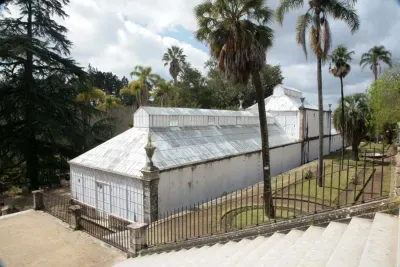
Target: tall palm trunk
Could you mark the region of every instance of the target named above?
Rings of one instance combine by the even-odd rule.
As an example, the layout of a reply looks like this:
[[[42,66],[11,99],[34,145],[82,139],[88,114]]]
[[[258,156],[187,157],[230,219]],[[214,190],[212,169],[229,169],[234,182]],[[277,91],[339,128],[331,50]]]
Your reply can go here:
[[[318,87],[318,97],[319,119],[319,147],[318,168],[318,186],[322,187],[323,185],[323,155],[324,149],[323,151],[324,139],[324,132],[323,121],[324,117],[322,91],[322,60],[320,56],[318,56],[317,59],[318,65],[317,65]]]
[[[342,143],[341,160],[341,169],[343,169],[344,163],[345,143],[345,135],[344,131],[345,127],[344,106],[344,101],[343,84],[343,78],[344,77],[340,76],[341,88],[341,112],[342,130]]]
[[[262,147],[261,154],[262,152],[263,168],[264,194],[264,204],[265,214],[270,218],[275,218],[275,213],[272,196],[270,165],[269,148],[268,133],[266,113],[264,101],[264,94],[263,89],[261,83],[259,72],[253,72],[252,75],[254,86],[256,90],[258,106],[260,126],[261,137]]]
[[[27,178],[29,182],[29,188],[32,190],[38,189],[39,185],[38,172],[38,166],[39,162],[37,154],[36,129],[35,123],[36,119],[36,109],[34,105],[36,97],[36,92],[34,84],[33,73],[33,54],[30,47],[26,51],[25,77],[27,98],[28,104],[27,104],[25,117],[27,124],[28,131],[27,134],[27,144],[25,154],[26,165],[27,171]],[[28,7],[27,32],[27,36],[30,41],[32,41],[33,35],[32,29],[33,25],[32,20],[32,4],[29,0]]]
[[[378,77],[378,64],[374,64],[373,70],[375,81],[377,81]]]
[[[177,76],[173,76],[174,86],[177,86],[178,85]]]

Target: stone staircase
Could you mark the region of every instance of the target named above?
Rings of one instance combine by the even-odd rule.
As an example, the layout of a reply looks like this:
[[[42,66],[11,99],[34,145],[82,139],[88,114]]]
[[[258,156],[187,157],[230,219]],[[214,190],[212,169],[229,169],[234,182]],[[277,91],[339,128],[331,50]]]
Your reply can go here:
[[[285,266],[318,267],[322,266],[337,267],[354,267],[358,266],[367,267],[377,267],[400,266],[400,221],[398,217],[383,213],[376,213],[373,220],[357,217],[352,218],[349,224],[332,222],[325,228],[317,226],[311,226],[305,231],[294,229],[287,234],[275,233],[269,237],[259,236],[254,239],[243,239],[238,242],[230,241],[224,244],[217,243],[213,245],[149,255],[128,259],[114,266],[117,267],[157,267],[204,266],[208,267],[235,266],[251,266],[255,267],[268,266]]]

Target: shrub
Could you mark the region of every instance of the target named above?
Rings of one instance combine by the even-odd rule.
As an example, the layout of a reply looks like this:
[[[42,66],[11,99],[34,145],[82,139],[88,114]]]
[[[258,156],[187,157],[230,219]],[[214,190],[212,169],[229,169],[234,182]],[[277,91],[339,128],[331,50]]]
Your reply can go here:
[[[313,174],[311,170],[307,170],[305,173],[304,179],[309,180],[313,178]]]

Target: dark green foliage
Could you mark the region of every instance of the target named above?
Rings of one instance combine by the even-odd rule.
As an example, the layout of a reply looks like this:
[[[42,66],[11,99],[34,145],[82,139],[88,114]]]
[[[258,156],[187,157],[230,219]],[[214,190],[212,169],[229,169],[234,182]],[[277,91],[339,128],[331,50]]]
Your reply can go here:
[[[40,186],[41,178],[49,173],[59,173],[67,168],[67,159],[76,156],[83,146],[83,138],[81,114],[82,110],[78,106],[75,100],[76,96],[76,84],[81,82],[84,78],[85,74],[68,55],[71,43],[65,36],[67,29],[55,22],[54,16],[64,18],[67,16],[62,7],[70,2],[66,0],[48,0],[44,1],[22,0],[14,0],[8,3],[16,5],[20,8],[21,17],[15,18],[1,18],[0,23],[0,121],[1,126],[0,137],[0,173],[1,179],[12,179],[29,184],[30,189],[35,189]]]
[[[93,86],[102,90],[108,95],[114,95],[118,97],[119,97],[119,93],[120,89],[127,87],[129,83],[128,79],[124,76],[121,80],[116,75],[111,72],[104,72],[100,71],[96,68],[94,68],[90,65],[89,64],[88,71],[88,75],[91,82]]]

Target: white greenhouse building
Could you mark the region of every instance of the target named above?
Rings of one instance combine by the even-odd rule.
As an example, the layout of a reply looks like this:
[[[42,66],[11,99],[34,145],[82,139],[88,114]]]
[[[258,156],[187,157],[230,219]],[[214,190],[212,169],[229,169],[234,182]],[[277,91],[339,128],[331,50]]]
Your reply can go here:
[[[139,222],[149,222],[156,219],[158,214],[242,188],[262,181],[261,143],[257,103],[244,111],[213,110],[176,108],[142,107],[134,113],[134,126],[130,129],[85,153],[70,161],[72,198],[83,204],[125,220]],[[318,109],[304,100],[300,91],[280,85],[274,89],[273,95],[265,99],[268,125],[272,177],[317,158],[318,154]],[[331,111],[325,111],[324,116],[325,134],[324,151],[326,155],[341,148],[341,138],[331,126]],[[148,143],[149,137],[156,148],[152,160],[159,171],[149,172],[143,169],[146,165],[146,152],[144,148]]]

